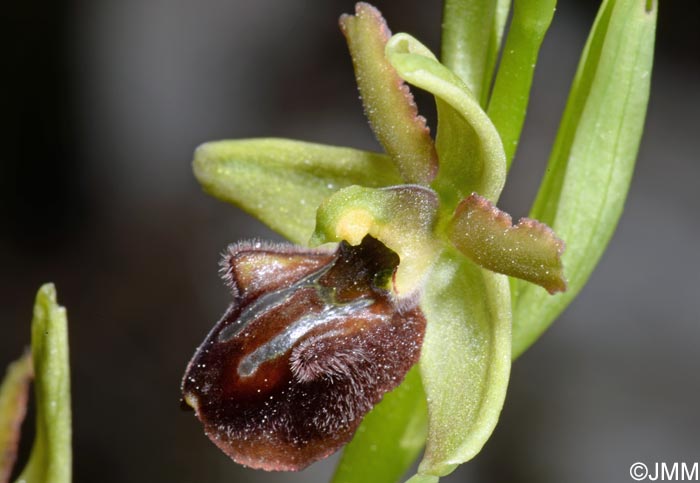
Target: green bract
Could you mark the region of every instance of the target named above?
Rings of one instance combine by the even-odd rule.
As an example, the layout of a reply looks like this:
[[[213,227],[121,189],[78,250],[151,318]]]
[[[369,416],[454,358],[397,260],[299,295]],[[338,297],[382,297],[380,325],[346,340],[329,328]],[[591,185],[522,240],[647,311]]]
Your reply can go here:
[[[0,483],[9,481],[19,439],[20,426],[25,414],[30,380],[34,377],[36,408],[36,433],[29,460],[15,483],[71,483],[72,470],[70,384],[68,349],[67,320],[65,308],[57,304],[55,287],[51,284],[45,284],[39,289],[36,298],[31,329],[31,354],[27,354],[11,365],[0,389]]]
[[[508,167],[511,163],[517,147],[528,104],[530,89],[540,47],[554,14],[556,4],[556,0],[515,0],[513,18],[498,70],[491,96],[488,103],[488,115],[498,130],[504,145]]]
[[[42,286],[37,294],[32,325],[32,352],[35,371],[35,391],[37,404],[36,417],[36,434],[29,461],[16,483],[70,483],[72,473],[71,424],[70,389],[67,324],[66,309],[57,304],[55,288],[51,283]]]
[[[531,345],[582,289],[602,255],[613,233],[624,206],[642,133],[649,94],[657,12],[656,0],[605,0],[601,7],[583,53],[544,179],[530,215],[550,225],[569,245],[563,258],[570,289],[564,294],[548,297],[515,280],[513,305],[514,315],[514,356],[518,355]]]
[[[194,172],[206,190],[221,199],[235,203],[296,243],[316,245],[344,241],[357,246],[368,233],[396,252],[401,261],[390,286],[396,299],[418,297],[427,325],[420,362],[399,386],[368,414],[343,455],[334,479],[335,483],[394,482],[401,477],[425,443],[425,454],[413,482],[434,482],[477,454],[494,430],[505,397],[511,359],[531,344],[583,286],[612,234],[624,202],[643,125],[652,58],[656,5],[648,0],[605,0],[583,55],[546,176],[531,215],[551,225],[569,246],[562,259],[564,244],[546,224],[525,218],[514,225],[508,215],[495,208],[520,137],[539,48],[554,14],[555,0],[517,0],[499,68],[495,67],[511,2],[502,0],[446,0],[442,62],[420,42],[406,33],[392,36],[378,10],[359,2],[354,16],[344,15],[339,22],[348,42],[367,118],[387,155],[280,139],[209,142],[196,150]],[[438,113],[438,129],[434,143],[404,81],[434,95]]]
[[[510,5],[510,0],[444,0],[442,56],[445,65],[464,81],[481,105],[485,105],[489,95],[488,90],[497,58]]]

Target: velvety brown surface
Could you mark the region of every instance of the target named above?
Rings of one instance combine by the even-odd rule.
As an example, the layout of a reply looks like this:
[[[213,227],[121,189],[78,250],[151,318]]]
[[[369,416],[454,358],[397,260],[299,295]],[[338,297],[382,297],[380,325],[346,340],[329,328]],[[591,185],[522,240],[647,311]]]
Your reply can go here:
[[[400,309],[390,293],[381,287],[389,280],[398,262],[398,256],[368,236],[358,248],[342,243],[336,252],[301,250],[289,245],[242,244],[231,247],[222,264],[225,278],[232,286],[235,300],[199,348],[187,369],[183,382],[183,394],[186,402],[194,408],[210,439],[235,461],[248,466],[269,470],[298,470],[334,452],[351,438],[362,418],[386,393],[400,383],[410,367],[418,361],[426,323],[418,308],[402,303]],[[247,374],[245,361],[255,352],[278,346],[283,348],[264,358]],[[285,334],[292,339],[284,343],[275,341],[284,340]]]

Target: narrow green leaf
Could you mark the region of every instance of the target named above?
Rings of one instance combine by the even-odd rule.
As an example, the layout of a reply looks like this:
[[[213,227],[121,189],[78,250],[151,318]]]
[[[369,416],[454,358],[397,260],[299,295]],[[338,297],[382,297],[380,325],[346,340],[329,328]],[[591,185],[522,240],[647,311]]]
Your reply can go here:
[[[16,458],[20,436],[21,426],[26,414],[30,382],[33,375],[31,354],[27,353],[9,366],[5,377],[0,388],[0,483],[5,483],[9,481]]]
[[[505,45],[488,107],[489,116],[498,130],[504,145],[508,167],[511,165],[519,140],[527,109],[532,81],[540,47],[554,15],[557,0],[515,0],[513,17]]]
[[[72,471],[70,385],[67,321],[65,308],[57,304],[55,287],[51,284],[45,284],[38,291],[35,304],[32,325],[32,352],[35,375],[36,419],[36,435],[28,463],[16,483],[70,483]]]
[[[625,201],[643,128],[649,92],[657,11],[656,3],[645,0],[607,0],[602,5],[583,53],[545,177],[530,215],[550,225],[568,245],[563,261],[570,288],[566,293],[549,297],[539,288],[514,280],[514,356],[520,355],[538,337],[581,290],[600,258],[615,229]]]
[[[446,211],[453,211],[458,202],[473,192],[479,193],[494,202],[498,199],[505,180],[505,155],[499,135],[493,124],[464,84],[454,73],[438,62],[428,49],[408,34],[397,34],[391,38],[387,45],[387,57],[402,78],[412,84],[433,94],[436,98],[439,125],[437,137],[437,147],[440,165],[438,174],[431,186],[440,194],[443,207]]]
[[[358,150],[282,139],[253,139],[209,142],[196,149],[193,165],[195,176],[206,191],[219,199],[235,204],[256,217],[276,231],[297,244],[306,244],[314,229],[316,209],[324,199],[343,187],[355,184],[374,187],[394,185],[402,182],[398,171],[387,156]]]
[[[358,86],[364,106],[365,113],[378,140],[397,165],[405,181],[409,183],[429,184],[437,171],[437,156],[434,144],[424,118],[418,115],[417,107],[408,88],[385,58],[385,46],[391,33],[384,19],[376,8],[364,2],[358,2],[356,6],[356,15],[341,15],[340,22],[341,29],[347,40],[355,71]]]
[[[333,479],[331,483],[395,483],[405,474],[424,446],[427,432],[427,411],[424,392],[422,388],[418,367],[414,367],[406,376],[404,382],[393,391],[385,395],[381,403],[365,416],[353,439],[345,448]]]
[[[359,245],[365,236],[369,234],[397,253],[401,259],[393,281],[395,291],[400,295],[411,295],[421,284],[437,252],[437,247],[433,235],[433,229],[437,218],[438,198],[432,190],[416,185],[402,185],[400,186],[378,189],[354,186],[343,189],[322,203],[317,212],[317,225],[310,244],[315,245],[344,240],[353,245]]]
[[[564,251],[564,244],[549,227],[535,220],[523,218],[513,227],[511,216],[500,210],[483,197],[473,194],[459,205],[452,220],[447,229],[448,236],[456,248],[476,264],[493,271],[522,279],[542,286],[550,293],[560,292],[566,290],[566,282],[564,278],[561,256]]]
[[[504,28],[511,0],[445,0],[443,14],[442,49],[441,55],[443,63],[463,80],[482,106],[486,105],[494,68],[500,47]]]
[[[429,430],[426,450],[418,474],[440,476],[448,474],[458,465],[470,459],[479,452],[495,428],[504,400],[509,377],[511,356],[510,331],[509,289],[507,277],[480,268],[452,249],[446,249],[439,258],[427,280],[421,306],[427,320],[427,328],[420,361],[422,379],[428,402]]]

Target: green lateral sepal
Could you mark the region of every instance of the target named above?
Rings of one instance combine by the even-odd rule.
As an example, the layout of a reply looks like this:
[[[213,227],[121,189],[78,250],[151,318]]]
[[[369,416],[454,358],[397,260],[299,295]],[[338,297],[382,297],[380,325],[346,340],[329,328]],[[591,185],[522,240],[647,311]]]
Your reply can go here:
[[[235,204],[293,242],[306,245],[314,229],[316,210],[322,201],[339,189],[355,184],[373,187],[389,186],[402,183],[402,178],[390,158],[385,155],[347,148],[276,138],[217,141],[203,144],[196,150],[193,165],[195,176],[205,190],[216,198]]]

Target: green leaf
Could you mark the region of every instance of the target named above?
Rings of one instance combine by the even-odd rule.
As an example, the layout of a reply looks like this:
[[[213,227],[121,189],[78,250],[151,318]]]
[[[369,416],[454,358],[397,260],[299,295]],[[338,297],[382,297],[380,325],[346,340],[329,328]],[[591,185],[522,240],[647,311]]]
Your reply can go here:
[[[26,414],[30,382],[33,375],[31,354],[27,353],[10,365],[0,388],[0,483],[5,483],[9,481],[17,454],[17,448],[19,443],[21,426]]]
[[[387,57],[402,78],[412,84],[433,94],[436,98],[438,121],[437,147],[440,164],[438,174],[431,186],[439,193],[444,210],[451,213],[459,202],[474,191],[495,202],[498,198],[505,182],[505,155],[498,132],[486,114],[464,84],[454,73],[438,62],[428,49],[408,34],[397,34],[391,38],[387,45]]]
[[[549,227],[535,220],[523,218],[513,227],[511,216],[500,210],[484,198],[474,194],[459,204],[452,220],[447,229],[448,236],[456,248],[471,260],[484,268],[528,281],[542,286],[550,293],[560,292],[566,290],[566,282],[564,278],[561,257],[564,250],[564,245]]]
[[[400,184],[402,179],[388,156],[358,150],[282,139],[263,138],[259,139],[220,141],[205,143],[196,150],[193,165],[195,176],[206,191],[217,198],[237,205],[276,231],[297,244],[306,244],[314,229],[316,209],[324,199],[340,189],[355,184],[376,187]]]
[[[643,128],[649,92],[657,11],[656,3],[648,0],[612,0],[603,2],[583,53],[548,167],[531,215],[552,227],[568,246],[562,260],[569,283],[568,292],[549,297],[542,289],[514,280],[514,357],[524,352],[581,290],[599,260],[615,229],[625,201]]]
[[[400,186],[378,189],[354,186],[343,189],[322,203],[317,212],[317,225],[310,244],[315,245],[344,240],[353,245],[359,245],[366,235],[374,237],[399,255],[400,262],[393,280],[395,291],[400,295],[410,295],[420,286],[437,253],[437,243],[432,235],[437,216],[438,202],[437,197],[433,191],[418,185],[402,185]]]
[[[511,0],[446,0],[444,4],[441,58],[444,64],[462,79],[481,104],[485,107],[497,57]]]
[[[405,181],[409,183],[429,184],[437,171],[437,155],[434,144],[424,118],[418,115],[417,107],[408,88],[385,58],[385,46],[391,33],[384,19],[376,8],[364,2],[356,3],[356,15],[343,15],[340,19],[341,29],[346,38],[353,62],[357,82],[367,118],[378,140],[397,165]]]
[[[417,367],[413,367],[407,374],[402,384],[384,396],[383,400],[366,415],[352,440],[345,448],[333,479],[332,483],[396,483],[409,468],[424,446],[427,432],[427,411],[425,399]]]
[[[528,105],[531,85],[540,47],[554,15],[557,0],[515,0],[513,16],[488,107],[488,114],[499,132],[505,149],[508,167],[509,168],[517,148]]]
[[[57,304],[55,287],[51,284],[45,284],[38,291],[34,308],[34,315],[32,323],[32,352],[35,375],[36,419],[36,435],[28,463],[16,483],[70,483],[72,470],[70,386],[67,321],[65,308]]]
[[[422,379],[428,402],[429,430],[426,450],[418,474],[440,476],[448,474],[458,465],[470,459],[479,452],[495,428],[504,400],[509,377],[511,356],[510,331],[509,289],[507,277],[479,268],[452,249],[446,249],[436,263],[427,280],[421,306],[427,320],[427,328],[420,361]]]

